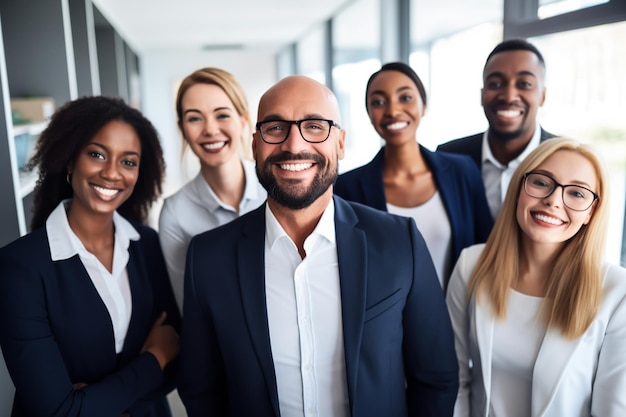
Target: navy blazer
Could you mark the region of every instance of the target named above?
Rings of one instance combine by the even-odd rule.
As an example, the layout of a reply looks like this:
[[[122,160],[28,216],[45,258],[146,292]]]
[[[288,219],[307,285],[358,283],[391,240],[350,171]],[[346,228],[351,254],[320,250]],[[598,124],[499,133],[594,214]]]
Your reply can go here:
[[[127,270],[132,298],[132,315],[122,353],[116,354],[112,323],[107,310],[78,256],[55,262],[51,260],[46,229],[43,227],[0,249],[0,342],[8,370],[16,388],[12,416],[117,416],[126,411],[133,416],[171,416],[165,395],[174,387],[174,368],[162,372],[156,358],[150,353],[139,353],[154,322],[163,310],[167,312],[169,322],[179,329],[180,317],[173,296],[156,232],[148,227],[133,223],[141,238],[137,241],[130,241]],[[89,384],[80,390],[74,390],[72,384],[81,382]]]
[[[341,296],[347,387],[351,416],[356,417],[452,416],[458,385],[458,371],[450,322],[435,270],[424,242],[412,219],[392,215],[335,197],[335,228]],[[276,417],[280,415],[275,373],[272,356],[266,305],[264,262],[265,232],[265,205],[225,225],[194,237],[188,249],[185,280],[184,322],[181,338],[181,377],[178,390],[189,416]]]
[[[477,243],[485,242],[493,226],[493,222],[486,199],[484,187],[480,173],[468,158],[457,155],[433,152],[420,145],[420,151],[433,176],[437,189],[440,194],[451,227],[452,255],[447,270],[451,272],[462,249]],[[364,204],[380,210],[388,210],[384,191],[383,178],[383,170],[384,146],[368,164],[345,173],[338,177],[334,191],[338,195],[346,199]],[[443,282],[447,284],[448,276]],[[433,219],[434,222],[442,219]]]
[[[482,143],[485,132],[466,137],[457,139],[441,144],[437,147],[437,151],[442,151],[458,154],[469,155],[480,169],[482,166]],[[556,136],[541,128],[540,138],[540,142]]]

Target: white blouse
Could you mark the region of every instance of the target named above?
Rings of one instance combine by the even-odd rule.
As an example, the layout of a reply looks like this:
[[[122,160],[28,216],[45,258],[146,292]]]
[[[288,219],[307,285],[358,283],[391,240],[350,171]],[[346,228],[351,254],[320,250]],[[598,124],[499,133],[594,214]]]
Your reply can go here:
[[[66,213],[71,201],[71,199],[62,201],[46,220],[46,227],[51,255],[53,261],[65,260],[78,255],[99,295],[106,307],[111,318],[115,340],[116,353],[122,352],[132,313],[132,300],[126,266],[129,260],[128,248],[131,240],[139,240],[140,236],[130,223],[115,211],[113,217],[115,228],[115,237],[112,273],[92,254],[88,252],[81,241],[70,228]]]
[[[417,227],[424,239],[434,264],[442,289],[450,274],[449,266],[452,253],[452,235],[450,223],[438,190],[429,200],[418,206],[410,208],[405,208],[387,204],[387,209],[389,213],[412,218],[415,220]]]
[[[532,387],[533,368],[545,333],[545,326],[542,321],[539,312],[544,298],[525,295],[510,288],[509,293],[506,318],[502,320],[496,320],[494,325],[493,342],[491,400],[489,417],[527,417],[531,415]]]

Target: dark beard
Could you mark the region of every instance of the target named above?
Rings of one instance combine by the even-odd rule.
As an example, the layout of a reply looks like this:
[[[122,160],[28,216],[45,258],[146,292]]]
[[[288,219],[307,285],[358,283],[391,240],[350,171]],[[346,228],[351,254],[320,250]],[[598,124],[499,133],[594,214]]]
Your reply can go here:
[[[511,141],[520,137],[524,132],[524,126],[522,125],[518,130],[511,132],[504,132],[496,130],[491,127],[489,129],[489,135],[495,139],[501,142],[506,142]]]
[[[338,174],[337,169],[337,163],[333,168],[329,167],[327,161],[321,155],[304,153],[298,154],[293,154],[289,152],[282,153],[268,157],[262,167],[257,165],[256,170],[257,176],[262,186],[266,189],[269,198],[271,198],[279,204],[292,210],[299,210],[309,206],[323,194],[327,191],[329,187],[335,183]],[[271,170],[273,164],[285,161],[293,162],[300,160],[312,160],[316,162],[319,167],[319,171],[308,189],[301,193],[293,192],[292,188],[281,188],[278,184]],[[300,181],[294,181],[292,186],[296,187]]]

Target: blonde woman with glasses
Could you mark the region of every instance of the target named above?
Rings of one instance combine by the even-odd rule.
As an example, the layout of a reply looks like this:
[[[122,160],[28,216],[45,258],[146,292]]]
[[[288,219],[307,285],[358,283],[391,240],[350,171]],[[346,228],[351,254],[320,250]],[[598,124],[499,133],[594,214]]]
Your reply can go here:
[[[522,162],[513,175],[502,210],[487,243],[473,246],[463,251],[452,274],[447,300],[455,334],[455,343],[460,369],[460,387],[454,416],[560,417],[593,416],[611,417],[626,416],[626,280],[626,269],[603,261],[608,222],[609,192],[605,168],[596,154],[589,147],[568,139],[555,139],[543,143]]]

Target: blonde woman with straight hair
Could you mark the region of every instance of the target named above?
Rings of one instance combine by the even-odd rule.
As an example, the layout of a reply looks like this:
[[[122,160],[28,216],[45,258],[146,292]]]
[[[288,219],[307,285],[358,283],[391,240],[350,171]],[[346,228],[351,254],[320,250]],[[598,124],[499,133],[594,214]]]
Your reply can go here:
[[[253,161],[244,158],[250,151],[251,134],[249,108],[243,88],[231,73],[218,68],[208,67],[196,70],[183,79],[177,93],[176,108],[178,124],[183,140],[183,151],[190,148],[200,161],[200,173],[173,195],[165,199],[159,218],[159,235],[175,297],[181,312],[183,303],[183,283],[186,251],[192,236],[229,222],[241,215],[260,206],[266,200],[266,192],[257,180]]]
[[[460,387],[455,408],[455,417],[529,417],[626,416],[626,269],[604,262],[604,249],[607,234],[609,199],[608,176],[601,160],[591,148],[570,139],[558,138],[543,143],[524,159],[513,175],[501,212],[486,243],[469,247],[463,251],[453,271],[447,296],[447,302],[455,334],[455,343],[460,370]]]

